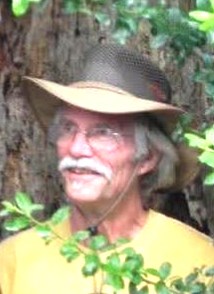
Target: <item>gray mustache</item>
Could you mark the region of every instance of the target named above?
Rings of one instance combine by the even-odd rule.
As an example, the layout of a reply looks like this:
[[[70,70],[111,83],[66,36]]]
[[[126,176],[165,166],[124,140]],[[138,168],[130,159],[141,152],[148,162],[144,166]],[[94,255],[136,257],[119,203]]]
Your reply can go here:
[[[112,171],[108,168],[103,165],[97,163],[93,160],[88,158],[81,158],[77,159],[67,156],[66,156],[59,161],[58,166],[58,170],[61,172],[67,169],[77,169],[75,168],[82,169],[86,169],[90,171],[98,173],[102,175],[108,179],[110,181],[112,178]]]

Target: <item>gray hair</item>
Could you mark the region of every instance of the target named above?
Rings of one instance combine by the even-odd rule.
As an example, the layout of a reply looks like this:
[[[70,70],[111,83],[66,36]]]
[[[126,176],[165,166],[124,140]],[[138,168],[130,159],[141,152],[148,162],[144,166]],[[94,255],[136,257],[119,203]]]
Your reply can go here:
[[[152,191],[163,190],[168,188],[174,184],[176,176],[176,166],[178,162],[178,156],[176,148],[170,138],[160,128],[157,122],[152,118],[148,117],[144,117],[137,120],[135,128],[136,152],[135,160],[143,160],[151,151],[160,153],[160,159],[157,168],[151,173],[143,177],[141,184],[144,188],[148,189],[148,193],[151,193]]]

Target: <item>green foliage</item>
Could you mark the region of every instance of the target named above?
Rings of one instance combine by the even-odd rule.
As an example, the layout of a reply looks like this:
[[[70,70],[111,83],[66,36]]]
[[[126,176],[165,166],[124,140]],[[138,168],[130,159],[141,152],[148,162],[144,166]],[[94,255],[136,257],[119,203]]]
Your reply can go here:
[[[147,294],[151,291],[160,294],[176,294],[187,293],[209,294],[213,293],[214,285],[214,267],[210,268],[206,268],[196,269],[185,278],[175,277],[171,277],[172,265],[166,262],[161,265],[159,269],[145,267],[143,256],[130,247],[126,246],[128,241],[124,239],[119,240],[110,247],[105,236],[100,235],[91,237],[89,231],[80,231],[65,239],[56,233],[55,226],[66,219],[71,212],[66,206],[60,209],[47,221],[41,222],[34,218],[33,213],[43,207],[32,203],[31,199],[24,193],[16,193],[14,203],[6,201],[2,202],[3,209],[0,212],[1,217],[8,216],[13,225],[9,226],[6,220],[5,225],[6,229],[16,231],[30,226],[34,226],[38,233],[44,240],[47,244],[56,239],[61,240],[62,244],[59,252],[69,263],[81,257],[84,262],[81,271],[85,278],[92,277],[101,270],[103,278],[102,285],[107,284],[111,286],[114,293],[124,288],[127,283],[129,294]],[[207,135],[206,139],[213,143],[211,131]],[[87,242],[88,248],[82,246],[82,242]],[[205,145],[200,143],[199,145],[204,147]],[[204,283],[204,277],[208,278]],[[99,293],[102,293],[102,286]]]
[[[199,29],[202,31],[208,32],[210,31],[214,31],[214,2],[213,0],[209,0],[209,2],[207,2],[202,6],[200,2],[197,8],[199,9],[194,11],[192,11],[189,13],[190,17],[191,17],[199,22],[200,22]],[[198,10],[202,8],[206,10]]]
[[[145,18],[148,19],[152,27],[151,31],[154,37],[151,44],[153,48],[160,48],[166,46],[172,49],[173,59],[177,60],[178,64],[183,64],[185,60],[193,51],[196,46],[199,47],[204,45],[206,41],[206,37],[204,33],[198,31],[194,24],[190,21],[188,15],[177,8],[167,8],[163,6],[159,6],[155,7],[149,7],[145,10],[144,15]]]
[[[200,152],[199,158],[200,162],[201,162],[211,168],[212,171],[206,176],[204,183],[207,185],[213,185],[214,183],[214,125],[211,126],[204,131],[204,134],[191,133],[187,133],[186,132],[185,137],[188,141],[188,142],[191,147],[198,148]]]
[[[30,6],[30,4],[35,3],[39,3],[43,0],[12,0],[12,10],[15,16],[19,17],[25,15],[27,12]]]

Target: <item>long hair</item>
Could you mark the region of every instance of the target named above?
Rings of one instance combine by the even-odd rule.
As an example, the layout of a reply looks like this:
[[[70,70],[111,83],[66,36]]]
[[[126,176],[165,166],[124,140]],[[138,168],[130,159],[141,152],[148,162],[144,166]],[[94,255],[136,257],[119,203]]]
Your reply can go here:
[[[158,152],[160,157],[158,164],[155,170],[148,174],[142,177],[140,184],[141,184],[142,188],[146,189],[149,194],[154,191],[163,190],[169,188],[173,185],[176,175],[176,166],[178,162],[178,155],[175,147],[170,137],[162,130],[160,126],[154,118],[147,116],[142,117],[137,119],[135,127],[136,153],[135,160],[144,160],[145,156],[146,158],[150,152]]]

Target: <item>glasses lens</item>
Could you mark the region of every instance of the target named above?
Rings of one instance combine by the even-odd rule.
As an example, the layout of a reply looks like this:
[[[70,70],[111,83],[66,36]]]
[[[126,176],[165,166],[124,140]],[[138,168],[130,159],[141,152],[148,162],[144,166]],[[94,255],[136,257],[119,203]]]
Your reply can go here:
[[[113,130],[109,128],[95,128],[91,130],[90,130],[87,137],[88,139],[88,141],[91,147],[99,152],[99,150],[104,151],[110,151],[115,150],[118,146],[120,137],[119,133],[118,133]]]

